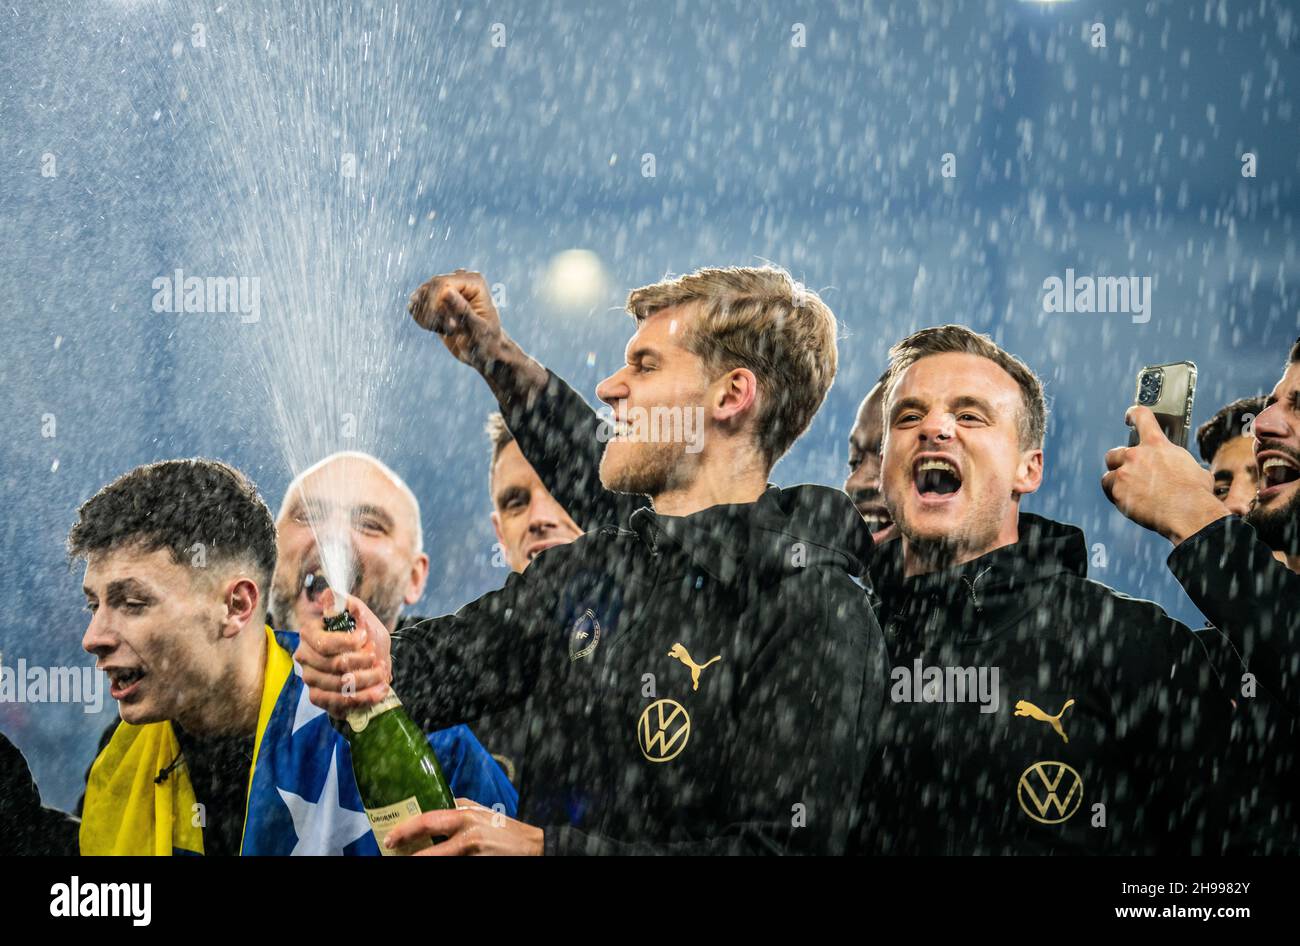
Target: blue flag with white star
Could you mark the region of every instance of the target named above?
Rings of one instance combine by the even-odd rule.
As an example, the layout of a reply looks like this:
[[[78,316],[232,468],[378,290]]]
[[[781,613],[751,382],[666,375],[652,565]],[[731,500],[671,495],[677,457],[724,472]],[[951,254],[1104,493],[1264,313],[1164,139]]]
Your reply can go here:
[[[327,714],[309,701],[307,689],[295,667],[279,695],[264,732],[252,778],[241,854],[248,855],[326,855],[379,856],[379,850],[368,821],[353,774],[348,743],[332,726]],[[466,797],[513,818],[517,809],[517,793],[499,766],[468,728],[461,724],[428,736],[455,796]],[[276,631],[276,642],[291,654],[297,648],[297,634]]]

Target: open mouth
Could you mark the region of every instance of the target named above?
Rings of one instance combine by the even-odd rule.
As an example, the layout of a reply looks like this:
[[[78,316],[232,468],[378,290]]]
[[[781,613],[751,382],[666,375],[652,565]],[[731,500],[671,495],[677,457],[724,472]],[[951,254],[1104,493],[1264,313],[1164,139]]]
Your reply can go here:
[[[860,514],[871,532],[877,533],[886,529],[893,525],[893,520],[884,506],[863,504],[857,507]]]
[[[323,613],[324,605],[320,597],[331,586],[322,569],[322,564],[317,561],[309,561],[308,566],[302,573],[303,577],[299,589],[299,598],[304,599],[309,607],[317,613]],[[362,597],[363,572],[359,561],[353,561],[355,571],[348,594],[353,597]]]
[[[1283,486],[1300,479],[1300,467],[1291,458],[1274,455],[1270,455],[1260,461],[1260,471],[1264,489],[1270,489]]]
[[[955,494],[961,489],[962,479],[958,467],[950,461],[934,457],[925,457],[917,460],[914,464],[913,471],[915,488],[921,497],[937,499]]]
[[[309,602],[316,603],[321,594],[330,587],[322,572],[317,569],[313,569],[305,574],[301,588],[301,594],[305,596]]]
[[[141,668],[114,667],[116,668],[103,668],[110,679],[110,695],[115,699],[121,700],[132,693],[146,674]]]
[[[611,442],[629,442],[633,439],[634,433],[634,426],[626,421],[616,418],[610,421],[610,436]]]

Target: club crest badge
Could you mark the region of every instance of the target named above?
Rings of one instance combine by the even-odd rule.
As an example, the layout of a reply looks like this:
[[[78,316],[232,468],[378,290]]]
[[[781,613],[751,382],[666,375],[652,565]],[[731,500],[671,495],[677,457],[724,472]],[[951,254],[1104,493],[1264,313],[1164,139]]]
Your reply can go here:
[[[600,623],[592,609],[588,608],[576,619],[570,629],[569,636],[569,653],[571,661],[575,662],[589,656],[594,652],[601,640],[602,631]]]

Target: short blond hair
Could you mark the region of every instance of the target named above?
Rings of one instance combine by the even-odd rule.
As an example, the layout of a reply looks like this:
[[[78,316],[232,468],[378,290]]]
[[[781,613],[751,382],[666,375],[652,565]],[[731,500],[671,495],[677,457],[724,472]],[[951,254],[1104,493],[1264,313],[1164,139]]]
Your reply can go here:
[[[701,358],[712,376],[741,366],[754,372],[766,406],[758,419],[758,444],[770,464],[774,464],[806,430],[832,385],[837,367],[836,317],[817,294],[796,282],[785,269],[771,265],[760,267],[703,268],[691,273],[632,290],[625,307],[639,322],[656,312],[672,307],[695,304],[699,316],[684,336],[685,347]]]

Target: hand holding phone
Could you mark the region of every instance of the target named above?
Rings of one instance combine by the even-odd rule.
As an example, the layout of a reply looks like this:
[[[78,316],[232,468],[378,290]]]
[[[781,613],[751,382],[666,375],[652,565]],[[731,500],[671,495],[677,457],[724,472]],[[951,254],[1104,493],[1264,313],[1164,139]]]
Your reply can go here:
[[[1190,427],[1197,368],[1191,361],[1173,364],[1149,366],[1139,372],[1135,405],[1126,412],[1126,419],[1134,428],[1127,447],[1117,447],[1107,452],[1105,461],[1108,472],[1101,479],[1102,490],[1121,513],[1135,522],[1162,535],[1177,545],[1212,521],[1229,515],[1226,509],[1213,494],[1213,478],[1185,448]]]
[[[1155,415],[1165,436],[1178,447],[1186,447],[1191,424],[1197,373],[1196,365],[1189,361],[1149,366],[1139,370],[1134,405],[1149,408]],[[1140,439],[1137,429],[1132,429],[1128,445],[1136,446]]]

